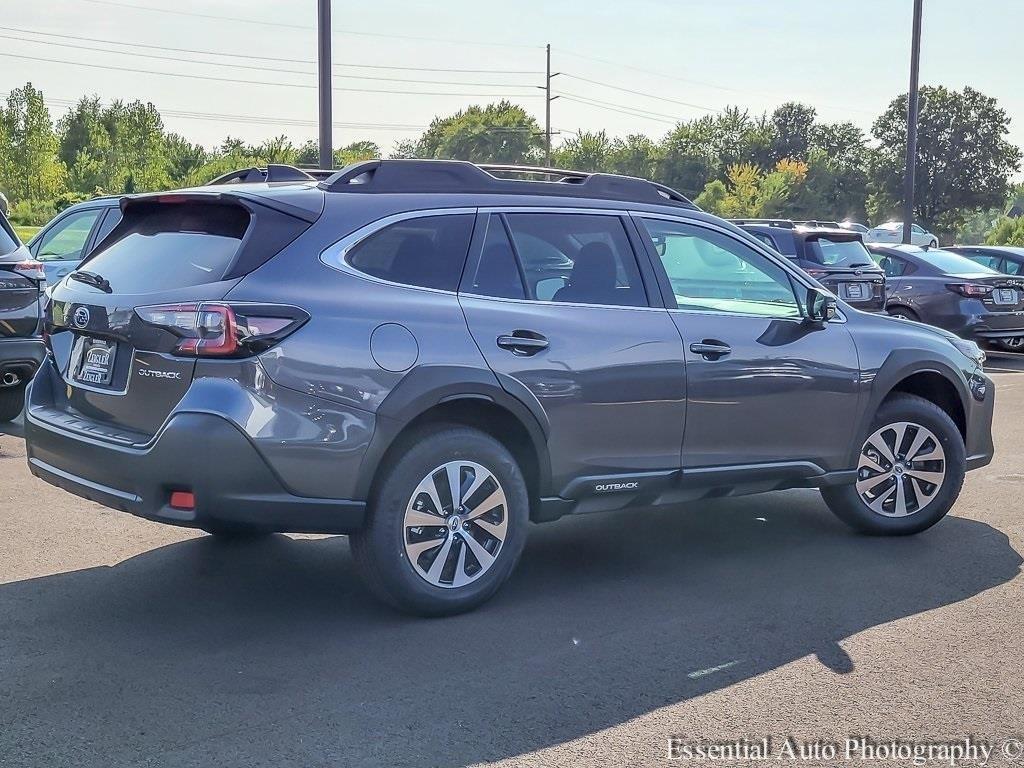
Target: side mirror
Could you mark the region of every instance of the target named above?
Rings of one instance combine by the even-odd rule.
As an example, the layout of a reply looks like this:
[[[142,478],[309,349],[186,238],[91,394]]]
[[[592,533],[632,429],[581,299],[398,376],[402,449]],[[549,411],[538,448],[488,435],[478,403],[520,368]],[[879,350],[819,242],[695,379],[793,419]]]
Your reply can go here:
[[[807,320],[823,324],[832,320],[837,316],[838,306],[836,297],[829,292],[816,288],[809,288],[807,296]]]

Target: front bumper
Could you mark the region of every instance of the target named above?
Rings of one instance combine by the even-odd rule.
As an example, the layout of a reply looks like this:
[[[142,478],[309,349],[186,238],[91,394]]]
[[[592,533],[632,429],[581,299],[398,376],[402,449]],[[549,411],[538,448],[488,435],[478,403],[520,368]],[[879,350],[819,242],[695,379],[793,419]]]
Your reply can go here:
[[[966,426],[965,434],[966,466],[967,470],[973,470],[986,466],[992,461],[994,450],[992,435],[992,427],[995,397],[995,389],[992,380],[979,370],[969,376],[968,380],[971,396],[968,400],[965,416]]]
[[[363,525],[366,503],[359,501],[298,496],[288,490],[259,453],[247,435],[229,420],[210,413],[180,412],[171,417],[161,430],[145,445],[120,444],[76,430],[68,418],[44,405],[33,405],[31,384],[24,423],[29,467],[32,474],[60,488],[103,505],[162,523],[199,528],[218,523],[244,524],[261,530],[302,533],[352,533]],[[174,509],[169,504],[171,491],[191,491],[196,499],[194,510]]]

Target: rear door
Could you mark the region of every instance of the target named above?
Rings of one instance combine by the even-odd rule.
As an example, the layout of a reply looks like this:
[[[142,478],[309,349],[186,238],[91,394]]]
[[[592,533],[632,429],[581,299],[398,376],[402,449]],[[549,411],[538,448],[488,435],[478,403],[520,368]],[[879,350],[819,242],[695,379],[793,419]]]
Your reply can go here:
[[[549,446],[555,492],[575,478],[678,469],[685,403],[684,363],[680,338],[666,310],[650,300],[634,251],[637,235],[626,215],[610,211],[516,210],[481,213],[474,255],[464,276],[459,296],[474,340],[503,385],[513,394],[535,399],[550,422]]]
[[[663,281],[667,300],[676,306],[669,311],[684,341],[687,378],[687,419],[682,451],[684,471],[762,464],[765,473],[810,475],[821,469],[845,469],[857,414],[859,370],[856,348],[844,322],[817,324],[804,322],[802,301],[796,290],[803,285],[778,263],[721,229],[644,213],[637,217]]]

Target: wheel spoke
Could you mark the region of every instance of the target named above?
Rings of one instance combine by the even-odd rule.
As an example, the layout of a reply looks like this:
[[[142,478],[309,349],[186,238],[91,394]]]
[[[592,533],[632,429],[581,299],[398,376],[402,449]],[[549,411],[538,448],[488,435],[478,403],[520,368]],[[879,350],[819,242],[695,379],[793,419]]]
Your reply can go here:
[[[444,515],[444,508],[441,502],[434,478],[434,472],[421,483],[422,490],[428,494],[434,507],[434,510],[437,515]]]
[[[467,547],[464,545],[459,548],[459,553],[452,584],[452,587],[458,587],[463,586],[473,580],[466,573],[465,566]]]
[[[428,539],[428,540],[407,544],[406,549],[408,555],[413,564],[417,561],[420,555],[429,550],[437,547],[444,543],[445,539]]]
[[[940,460],[944,460],[944,453],[941,447],[940,447],[936,441],[934,448],[926,454],[915,456],[911,461],[918,462]]]
[[[896,487],[892,486],[880,494],[872,500],[868,500],[862,496],[870,508],[877,513],[885,515],[887,514],[884,510],[884,503],[892,497]]]
[[[453,510],[458,510],[462,503],[461,482],[461,464],[458,462],[449,462],[445,467]]]
[[[437,555],[426,575],[428,580],[435,584],[439,583],[442,572],[450,554],[450,553],[455,536],[448,536],[445,540],[440,552]]]
[[[916,429],[916,433],[910,447],[905,455],[907,461],[914,461],[917,454],[931,436],[930,432],[919,425]]]
[[[499,486],[494,491],[475,507],[467,513],[466,519],[473,520],[490,511],[499,505],[504,504],[505,500],[504,494]]]
[[[894,476],[890,473],[880,475],[876,475],[857,482],[856,485],[857,491],[863,495],[869,493],[886,481],[890,480]]]
[[[907,516],[907,510],[906,490],[903,477],[897,476],[895,485],[896,493],[894,508],[894,514],[897,516]]]
[[[487,569],[493,562],[495,558],[472,536],[467,533],[463,533],[462,538],[472,551],[477,560],[483,569]]]
[[[858,469],[866,468],[878,473],[885,473],[889,470],[884,469],[879,463],[870,457],[862,454],[860,461],[860,465]]]
[[[420,510],[410,509],[405,516],[405,525],[407,528],[428,526],[446,526],[445,518],[435,514]]]
[[[502,542],[505,538],[507,527],[507,518],[504,518],[500,524],[495,524],[481,518],[475,518],[472,522]]]
[[[926,471],[914,469],[907,469],[906,474],[919,480],[936,485],[940,485],[944,477],[944,472],[940,472]]]
[[[882,430],[869,437],[865,447],[872,447],[880,454],[891,464],[895,464],[896,459],[893,451],[886,442],[882,436]]]

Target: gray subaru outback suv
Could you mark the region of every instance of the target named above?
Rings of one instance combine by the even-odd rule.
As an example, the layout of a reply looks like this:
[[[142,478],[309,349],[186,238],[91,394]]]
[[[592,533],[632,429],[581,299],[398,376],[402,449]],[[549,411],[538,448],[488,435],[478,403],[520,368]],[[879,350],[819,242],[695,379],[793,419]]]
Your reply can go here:
[[[27,395],[28,462],[34,475],[81,496],[145,518],[228,536],[278,531],[349,534],[356,563],[374,593],[401,610],[436,615],[468,610],[492,596],[513,572],[530,523],[576,514],[796,487],[820,488],[827,505],[847,523],[870,534],[919,533],[943,518],[960,493],[965,471],[990,462],[993,391],[978,346],[941,331],[853,310],[759,241],[662,186],[634,178],[438,161],[395,161],[356,163],[328,178],[229,184],[124,199],[122,220],[77,269],[54,287],[46,316],[47,356]]]

